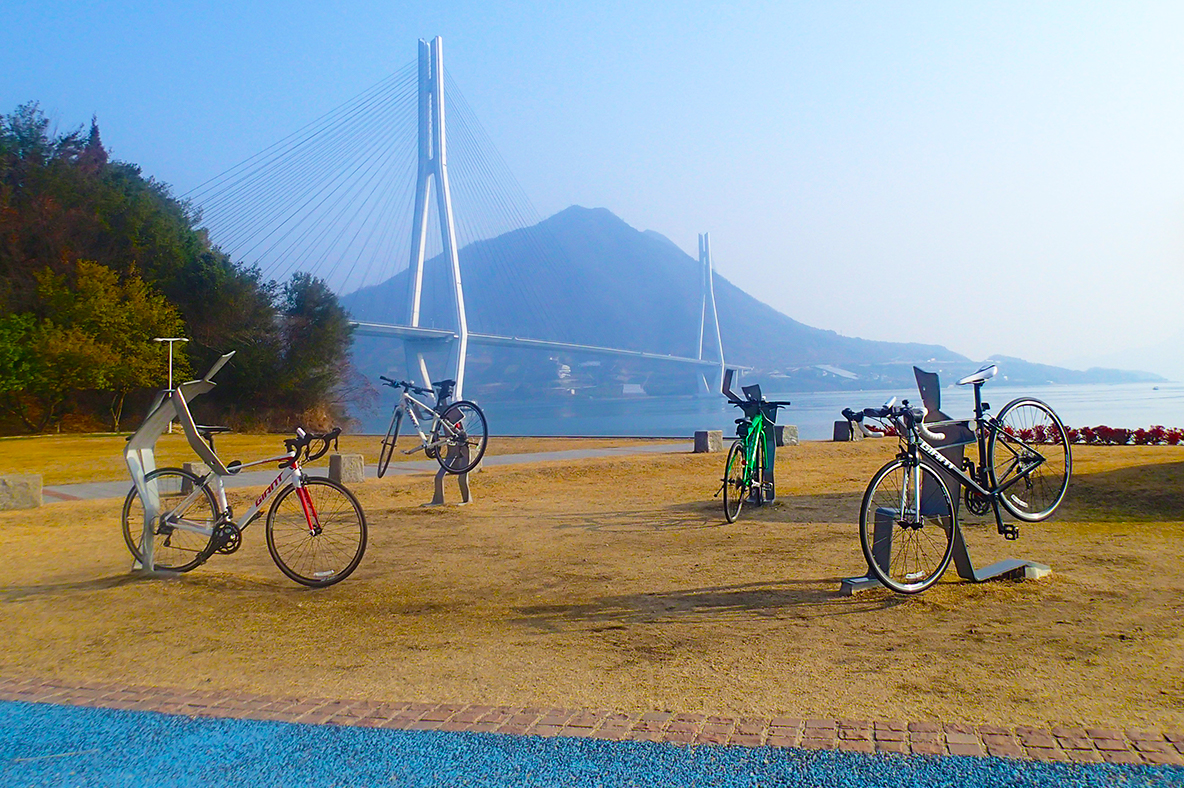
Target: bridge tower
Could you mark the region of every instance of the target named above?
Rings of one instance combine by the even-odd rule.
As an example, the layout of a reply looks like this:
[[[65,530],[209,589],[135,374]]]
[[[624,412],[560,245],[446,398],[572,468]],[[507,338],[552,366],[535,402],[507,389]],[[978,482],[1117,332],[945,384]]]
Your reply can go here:
[[[704,360],[705,345],[709,342],[713,345],[719,362],[718,379],[709,382],[705,371],[699,375],[702,386],[702,393],[715,394],[721,393],[725,368],[725,363],[713,285],[713,268],[710,250],[709,232],[698,235],[699,245],[699,259],[702,273],[701,294],[701,308],[698,349],[698,360]],[[708,314],[710,310],[710,323],[708,323]]]
[[[436,204],[444,256],[450,266],[455,325],[455,338],[448,343],[448,365],[455,380],[454,398],[462,399],[469,335],[459,261],[448,171],[445,127],[444,76],[442,61],[442,38],[438,36],[429,42],[421,39],[419,43],[419,75],[418,166],[412,234],[409,286],[409,326],[419,328],[432,180],[436,186]],[[432,384],[423,352],[439,346],[439,340],[407,338],[404,343],[409,377],[418,377],[426,387]]]

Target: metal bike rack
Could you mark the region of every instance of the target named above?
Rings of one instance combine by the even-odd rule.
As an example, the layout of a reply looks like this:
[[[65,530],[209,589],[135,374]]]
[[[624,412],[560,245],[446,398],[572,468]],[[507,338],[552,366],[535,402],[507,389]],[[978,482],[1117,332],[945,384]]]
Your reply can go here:
[[[965,446],[974,443],[975,437],[967,422],[954,420],[941,411],[939,375],[913,367],[921,397],[927,411],[926,423],[941,422],[945,440],[931,443],[940,453],[957,466],[961,467]],[[1048,576],[1052,571],[1049,566],[1025,559],[1005,559],[980,569],[975,567],[970,557],[960,525],[956,525],[954,534],[952,561],[960,578],[976,583],[999,579],[1019,578],[1038,579]],[[873,526],[873,542],[877,547],[873,556],[879,566],[886,566],[890,558],[892,532],[895,526],[895,510],[881,508],[876,511]],[[869,566],[865,575],[841,579],[840,594],[849,595],[882,586]],[[962,486],[959,480],[943,468],[934,467],[946,483],[952,497],[953,510],[956,515],[962,498]],[[922,512],[930,495],[922,483]]]
[[[124,452],[125,460],[134,485],[138,491],[145,510],[141,547],[143,562],[133,562],[133,569],[154,574],[154,543],[155,523],[159,513],[159,501],[155,487],[150,488],[144,478],[156,468],[155,447],[160,436],[165,433],[174,417],[181,424],[190,446],[213,471],[221,475],[229,474],[225,465],[201,438],[188,407],[188,402],[214,388],[213,376],[235,355],[233,351],[222,356],[211,366],[202,379],[179,384],[175,389],[158,392],[144,421],[128,440]]]

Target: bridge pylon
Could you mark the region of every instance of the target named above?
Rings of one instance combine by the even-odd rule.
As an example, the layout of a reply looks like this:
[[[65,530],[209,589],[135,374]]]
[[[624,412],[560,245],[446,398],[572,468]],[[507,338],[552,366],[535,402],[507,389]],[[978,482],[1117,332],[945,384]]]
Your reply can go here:
[[[708,381],[708,373],[701,371],[699,377],[701,385],[701,393],[710,394],[721,393],[725,368],[724,355],[713,285],[713,268],[710,247],[709,232],[698,235],[699,245],[699,260],[702,274],[701,289],[701,307],[698,348],[698,360],[704,360],[705,345],[712,344],[719,362],[718,375],[713,381]],[[707,319],[710,311],[710,323]]]
[[[418,163],[412,235],[409,287],[409,326],[419,329],[432,181],[436,184],[436,201],[443,251],[452,271],[449,280],[452,289],[456,337],[448,345],[448,366],[456,382],[454,393],[456,399],[462,399],[469,336],[463,292],[448,171],[445,127],[444,76],[442,61],[442,38],[438,36],[430,41],[419,40],[419,88]],[[437,341],[407,338],[404,343],[409,378],[419,378],[425,387],[432,383],[424,356],[427,350],[440,347]]]

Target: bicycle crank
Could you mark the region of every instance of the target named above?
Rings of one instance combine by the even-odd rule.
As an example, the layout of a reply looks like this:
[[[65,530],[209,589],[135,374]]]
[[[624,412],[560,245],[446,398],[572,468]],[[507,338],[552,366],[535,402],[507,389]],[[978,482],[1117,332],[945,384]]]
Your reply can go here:
[[[216,552],[228,555],[233,553],[238,550],[241,545],[241,531],[234,523],[220,523],[215,530],[215,538],[217,545]]]

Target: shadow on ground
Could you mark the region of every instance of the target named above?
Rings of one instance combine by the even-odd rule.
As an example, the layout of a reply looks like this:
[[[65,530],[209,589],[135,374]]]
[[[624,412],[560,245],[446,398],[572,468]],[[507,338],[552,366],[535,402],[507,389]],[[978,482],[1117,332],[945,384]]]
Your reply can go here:
[[[1064,504],[1058,509],[1057,517],[1069,520],[1089,520],[1106,522],[1133,521],[1167,522],[1184,520],[1184,462],[1155,465],[1146,465],[1072,477]]]
[[[673,590],[664,592],[606,596],[590,603],[569,605],[539,605],[515,608],[522,615],[516,621],[546,628],[549,624],[586,622],[591,623],[662,623],[709,617],[713,619],[754,616],[763,617],[779,617],[791,611],[794,617],[815,619],[835,616],[856,615],[906,604],[908,600],[894,596],[871,599],[855,599],[838,594],[839,578],[822,578],[811,580],[784,580],[770,582]]]

